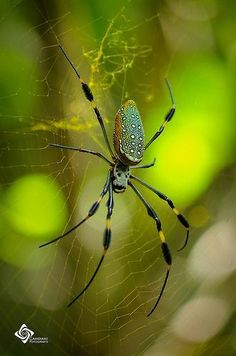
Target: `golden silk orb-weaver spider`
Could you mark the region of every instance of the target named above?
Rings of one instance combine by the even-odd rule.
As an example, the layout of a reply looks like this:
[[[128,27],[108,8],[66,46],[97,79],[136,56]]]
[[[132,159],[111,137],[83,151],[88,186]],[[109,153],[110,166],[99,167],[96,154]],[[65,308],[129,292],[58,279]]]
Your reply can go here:
[[[115,118],[115,126],[113,138],[114,152],[111,147],[101,114],[95,103],[93,94],[87,83],[83,81],[79,73],[61,45],[58,46],[74,71],[80,81],[85,96],[91,105],[102,130],[105,141],[112,159],[109,159],[99,152],[89,150],[81,148],[65,146],[58,144],[51,144],[52,147],[77,151],[97,156],[105,161],[110,166],[106,181],[102,191],[99,197],[92,205],[88,212],[87,216],[76,225],[62,235],[50,241],[43,244],[38,247],[44,247],[63,238],[76,229],[95,214],[104,196],[108,193],[106,226],[104,234],[103,245],[103,253],[95,271],[84,289],[67,305],[70,306],[89,288],[101,266],[111,241],[111,219],[114,203],[113,196],[113,192],[118,193],[124,192],[129,185],[144,205],[149,216],[154,220],[160,240],[163,257],[167,266],[167,270],[163,284],[156,302],[147,316],[150,316],[156,308],[163,294],[169,275],[172,259],[170,251],[163,232],[161,222],[156,212],[146,200],[137,188],[132,182],[135,181],[146,187],[167,203],[176,215],[181,224],[186,228],[186,236],[184,244],[178,251],[182,250],[187,245],[189,234],[189,224],[184,216],[177,210],[172,201],[165,195],[144,181],[130,173],[132,169],[153,167],[155,163],[155,158],[152,163],[143,165],[136,165],[141,162],[145,150],[160,136],[166,125],[171,119],[175,112],[175,103],[171,88],[167,78],[166,82],[169,92],[171,98],[172,106],[165,117],[164,121],[158,130],[145,145],[144,140],[144,131],[142,121],[134,100],[127,100],[118,111]]]

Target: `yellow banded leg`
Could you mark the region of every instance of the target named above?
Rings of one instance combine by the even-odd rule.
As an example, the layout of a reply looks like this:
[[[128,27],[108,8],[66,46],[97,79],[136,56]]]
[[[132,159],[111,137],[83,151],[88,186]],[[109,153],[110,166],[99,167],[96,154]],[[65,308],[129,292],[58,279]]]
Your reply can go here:
[[[172,209],[176,215],[181,224],[186,228],[186,235],[184,243],[178,250],[179,251],[183,250],[186,246],[188,242],[189,236],[189,229],[190,227],[188,222],[184,216],[174,207],[173,209],[172,207]]]
[[[166,201],[169,206],[173,211],[182,225],[185,227],[186,231],[186,235],[185,240],[183,246],[179,249],[177,250],[179,251],[185,248],[188,242],[189,234],[189,224],[186,218],[178,211],[174,205],[174,204],[171,199],[170,199],[165,195],[147,183],[139,178],[133,175],[130,175],[130,178],[135,180],[137,181],[147,188],[153,192],[161,199],[165,201]]]
[[[161,223],[152,207],[153,218],[155,219],[159,235],[161,242],[161,246],[163,257],[167,265],[167,269],[164,281],[160,292],[155,304],[154,305],[151,310],[147,315],[148,318],[154,311],[158,305],[160,301],[166,286],[169,276],[171,266],[172,262],[172,258],[169,247],[166,241],[164,234],[162,230]]]
[[[113,210],[113,197],[112,184],[110,181],[109,186],[109,197],[107,203],[108,211],[106,221],[106,228],[104,233],[104,237],[103,244],[104,248],[103,253],[96,269],[89,281],[82,291],[68,304],[69,308],[74,302],[80,298],[89,287],[93,281],[100,268],[110,244],[111,238],[111,217]]]
[[[163,232],[160,220],[155,211],[149,204],[142,195],[136,187],[129,181],[128,183],[143,203],[147,210],[148,215],[152,218],[154,219],[158,231],[159,237],[161,241],[161,246],[163,257],[167,265],[167,270],[165,278],[160,292],[156,302],[155,304],[147,316],[149,316],[153,313],[157,306],[162,296],[166,286],[169,275],[170,269],[172,263],[172,259],[170,251]]]
[[[113,197],[112,182],[109,187],[109,197],[107,203],[107,208],[108,210],[106,220],[106,229],[105,229],[103,242],[104,250],[105,251],[109,248],[111,239],[111,217],[113,212],[114,202]]]
[[[160,127],[159,129],[152,137],[145,146],[145,150],[157,139],[164,130],[167,123],[171,120],[175,113],[175,108],[176,108],[174,99],[171,87],[169,82],[166,78],[166,84],[168,88],[171,99],[172,105],[171,109],[168,112],[165,117],[164,122]]]
[[[44,247],[59,240],[63,238],[72,232],[85,222],[87,220],[94,215],[99,207],[101,201],[105,194],[107,193],[109,186],[111,178],[111,172],[109,171],[107,179],[102,191],[99,197],[93,204],[89,210],[87,216],[76,225],[67,231],[62,235],[54,239],[39,246],[39,248]]]
[[[94,102],[94,97],[92,92],[88,84],[83,81],[78,71],[71,60],[70,59],[67,54],[63,47],[60,44],[59,47],[66,59],[74,71],[80,81],[82,88],[83,91],[86,98],[91,104],[98,120],[101,128],[102,129],[104,138],[107,146],[112,157],[114,157],[108,138],[104,124],[102,117],[99,111]]]

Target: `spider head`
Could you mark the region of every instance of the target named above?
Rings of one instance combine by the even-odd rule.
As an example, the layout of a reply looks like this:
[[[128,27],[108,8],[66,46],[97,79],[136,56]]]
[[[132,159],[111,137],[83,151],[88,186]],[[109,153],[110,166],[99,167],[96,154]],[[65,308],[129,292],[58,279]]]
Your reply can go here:
[[[115,165],[113,169],[113,188],[116,193],[119,193],[124,192],[127,187],[128,183],[129,176],[130,174],[130,170],[129,166],[127,166],[123,165],[119,160]]]

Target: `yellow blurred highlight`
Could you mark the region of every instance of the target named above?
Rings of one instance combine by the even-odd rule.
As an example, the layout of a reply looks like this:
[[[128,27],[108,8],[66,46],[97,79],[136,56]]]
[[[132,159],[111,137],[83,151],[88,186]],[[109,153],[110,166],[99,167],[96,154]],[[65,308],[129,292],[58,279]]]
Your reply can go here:
[[[54,236],[56,234],[61,231],[65,224],[67,215],[65,199],[61,190],[57,183],[46,176],[41,174],[33,174],[31,175],[27,175],[15,181],[9,188],[5,195],[3,211],[5,217],[16,232],[26,236],[31,239],[40,239]]]
[[[172,199],[180,204],[186,204],[197,198],[205,188],[206,189],[214,175],[215,169],[214,152],[207,142],[204,136],[201,135],[197,129],[193,118],[193,122],[181,128],[179,127],[172,131],[171,135],[166,136],[165,141],[160,142],[156,156],[159,157],[156,167],[154,169],[156,174],[155,181],[159,183],[154,183],[160,190],[169,195]]]
[[[205,57],[195,57],[177,66],[178,70],[168,75],[172,86],[177,108],[175,115],[162,134],[147,152],[149,160],[157,156],[157,163],[155,167],[147,172],[148,180],[175,201],[179,205],[188,205],[200,196],[209,186],[216,175],[230,158],[230,147],[235,138],[230,124],[234,125],[232,112],[232,81],[227,69],[221,61],[210,55]],[[167,101],[164,107],[156,106],[145,121],[145,131],[149,132],[148,137],[152,136],[164,120],[164,114],[170,105]]]
[[[204,206],[200,205],[196,205],[198,206],[194,206],[190,211],[188,215],[188,219],[191,227],[194,227],[199,228],[205,225],[206,225],[209,220],[209,213],[207,209]]]

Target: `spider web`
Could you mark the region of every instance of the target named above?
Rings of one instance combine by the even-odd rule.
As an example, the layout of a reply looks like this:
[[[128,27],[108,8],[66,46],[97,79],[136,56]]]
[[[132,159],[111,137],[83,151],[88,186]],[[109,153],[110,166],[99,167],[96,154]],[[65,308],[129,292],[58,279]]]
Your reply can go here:
[[[99,196],[107,175],[107,165],[96,157],[50,148],[48,144],[55,143],[97,150],[107,154],[103,139],[89,103],[84,99],[78,80],[58,49],[58,44],[62,43],[84,79],[88,81],[95,95],[96,101],[103,114],[109,137],[112,138],[113,118],[120,104],[127,98],[133,98],[143,104],[143,113],[155,102],[160,104],[160,118],[165,116],[162,107],[168,107],[168,98],[164,99],[153,87],[153,82],[158,87],[159,71],[163,78],[171,72],[173,62],[178,59],[178,42],[173,57],[168,59],[167,49],[162,46],[158,57],[153,45],[157,38],[160,45],[162,39],[160,33],[166,29],[166,3],[162,3],[150,13],[144,11],[130,19],[129,12],[134,9],[134,3],[130,0],[125,6],[114,9],[111,16],[94,15],[91,20],[86,20],[76,23],[76,14],[64,8],[57,9],[58,16],[54,16],[54,11],[35,2],[30,8],[34,21],[20,22],[18,44],[23,45],[23,52],[35,56],[28,69],[31,75],[25,79],[25,87],[21,82],[24,77],[17,77],[15,89],[0,98],[3,109],[12,97],[26,98],[31,104],[23,104],[2,113],[2,118],[6,120],[1,131],[2,144],[1,161],[2,191],[9,192],[19,178],[36,175],[46,177],[55,189],[52,204],[60,221],[54,231],[30,238],[28,233],[16,233],[13,227],[6,227],[5,217],[7,213],[3,203],[1,223],[11,241],[11,249],[1,263],[2,277],[1,312],[6,340],[2,345],[2,350],[14,354],[22,345],[11,336],[24,323],[40,337],[48,337],[48,345],[27,344],[23,354],[42,353],[61,355],[119,355],[123,352],[131,355],[178,354],[174,347],[179,348],[181,354],[216,352],[217,346],[201,343],[191,347],[173,332],[172,324],[173,316],[185,302],[208,289],[198,281],[192,279],[187,251],[181,255],[175,252],[184,236],[184,231],[164,203],[158,201],[146,190],[142,190],[148,200],[159,212],[173,254],[174,262],[169,282],[160,304],[153,317],[145,318],[157,299],[165,274],[165,265],[162,258],[154,224],[140,203],[129,189],[123,195],[115,195],[115,204],[112,219],[112,242],[103,264],[94,282],[85,294],[70,308],[65,307],[85,286],[96,267],[102,252],[102,242],[106,212],[106,196],[97,213],[76,231],[64,239],[43,249],[38,249],[39,245],[63,233],[83,218],[92,204]],[[229,179],[231,173],[223,172],[203,200],[190,210],[189,216],[196,219],[196,209],[205,205],[208,209],[202,211],[202,221],[208,220],[209,210],[215,214],[222,214],[222,210],[216,210],[208,201],[216,201],[214,192],[219,191],[220,182]],[[2,17],[1,23],[7,27],[11,25],[11,17],[17,19],[27,6],[26,2],[17,1],[11,4]],[[221,337],[226,350],[231,350],[227,345],[231,343],[232,333]],[[137,172],[138,176],[155,183],[151,173]],[[225,200],[229,201],[236,188],[233,184]],[[148,136],[154,131],[144,119]],[[186,206],[192,202],[179,199],[179,203]],[[83,5],[79,10],[73,3],[73,11],[82,11]],[[216,288],[215,284],[207,295],[211,295]],[[152,33],[148,39],[142,33]],[[199,232],[193,232],[193,238],[199,236]],[[151,160],[152,156],[147,155],[146,160]],[[213,223],[221,220],[215,217]],[[222,295],[216,291],[215,296]],[[229,320],[232,312],[227,314]],[[230,295],[230,284],[227,288]],[[43,203],[41,209],[46,209]]]

